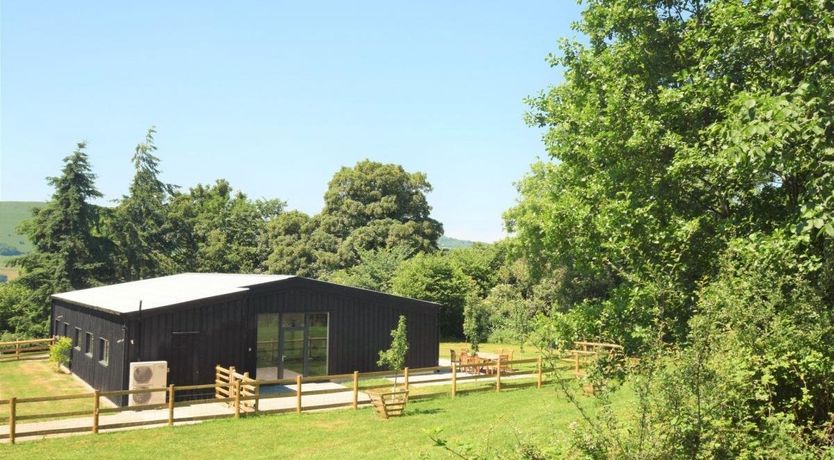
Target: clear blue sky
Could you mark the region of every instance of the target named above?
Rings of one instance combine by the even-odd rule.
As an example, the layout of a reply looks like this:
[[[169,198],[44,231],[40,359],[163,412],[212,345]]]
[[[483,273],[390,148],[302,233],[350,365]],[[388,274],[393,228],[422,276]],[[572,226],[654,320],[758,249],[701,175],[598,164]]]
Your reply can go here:
[[[0,108],[0,200],[47,200],[52,192],[43,178],[58,173],[62,160],[79,140],[87,140],[98,187],[110,201],[124,194],[132,174],[131,154],[149,126],[155,125],[164,181],[187,187],[224,178],[251,197],[282,198],[292,208],[315,214],[321,209],[327,182],[338,168],[365,158],[402,164],[408,171],[425,171],[434,188],[428,199],[448,236],[485,241],[499,239],[503,233],[501,214],[517,200],[514,184],[543,153],[540,131],[523,124],[524,98],[560,81],[561,70],[549,68],[544,59],[561,36],[577,36],[568,26],[579,17],[580,7],[568,0],[533,2],[315,2],[241,1],[212,2],[156,1],[147,2],[3,0],[1,5]]]

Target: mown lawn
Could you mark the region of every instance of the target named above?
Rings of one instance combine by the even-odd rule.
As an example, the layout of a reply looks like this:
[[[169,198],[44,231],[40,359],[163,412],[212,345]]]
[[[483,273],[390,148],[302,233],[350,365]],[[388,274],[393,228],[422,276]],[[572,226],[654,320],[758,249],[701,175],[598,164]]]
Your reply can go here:
[[[237,458],[380,458],[419,458],[422,454],[432,458],[450,458],[450,454],[433,445],[427,433],[439,427],[452,447],[467,444],[478,448],[480,453],[493,457],[513,450],[522,442],[550,446],[551,454],[557,456],[569,437],[569,424],[578,418],[577,411],[553,385],[539,389],[531,388],[505,391],[500,393],[485,392],[462,395],[455,399],[445,397],[409,403],[406,417],[387,420],[379,419],[370,409],[325,411],[315,413],[268,415],[232,420],[218,420],[195,425],[146,429],[22,442],[14,446],[0,444],[0,458],[9,459],[53,458],[57,459],[156,458],[211,459],[230,456]],[[629,402],[624,391],[614,398],[619,410],[627,410]],[[593,404],[591,399],[581,398],[588,404]]]
[[[70,375],[55,372],[49,362],[45,357],[37,359],[30,356],[17,362],[6,357],[0,362],[0,401],[14,397],[22,398],[70,394],[88,393],[92,391]],[[79,399],[17,404],[17,414],[21,416],[30,414],[51,413],[86,410],[92,411],[93,405],[92,398],[86,399]],[[8,405],[0,405],[0,423],[8,419]]]

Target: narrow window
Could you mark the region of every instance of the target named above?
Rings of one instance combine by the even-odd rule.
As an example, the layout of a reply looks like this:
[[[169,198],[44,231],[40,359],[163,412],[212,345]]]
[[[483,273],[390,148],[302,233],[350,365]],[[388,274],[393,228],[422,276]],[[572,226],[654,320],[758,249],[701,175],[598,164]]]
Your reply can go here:
[[[74,342],[74,348],[80,351],[81,349],[81,333],[82,333],[81,329],[76,327],[75,330],[73,344]]]
[[[93,336],[91,333],[87,332],[85,335],[84,351],[86,355],[92,357],[92,352],[93,352],[92,348]]]
[[[63,334],[61,334],[65,337],[69,337],[69,324],[67,323],[63,323]]]
[[[61,324],[59,320],[55,320],[55,321],[54,335],[56,336],[60,335],[60,324]]]
[[[104,365],[107,365],[109,362],[109,352],[110,354],[109,345],[109,341],[103,338],[99,338],[98,347],[98,352],[99,362]]]

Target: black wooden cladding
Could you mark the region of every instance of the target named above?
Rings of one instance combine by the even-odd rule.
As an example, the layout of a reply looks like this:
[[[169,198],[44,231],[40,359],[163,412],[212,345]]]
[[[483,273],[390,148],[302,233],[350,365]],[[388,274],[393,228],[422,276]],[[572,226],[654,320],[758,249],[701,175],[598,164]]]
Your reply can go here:
[[[75,326],[94,333],[96,344],[99,336],[110,340],[110,364],[102,367],[97,356],[90,358],[73,350],[72,371],[96,388],[104,390],[127,389],[129,362],[166,360],[169,368],[168,383],[178,385],[214,383],[214,365],[235,366],[238,371],[256,375],[257,331],[257,314],[262,313],[294,313],[329,312],[328,374],[340,374],[354,371],[367,372],[381,369],[376,364],[379,351],[387,348],[391,343],[390,331],[396,326],[399,315],[407,316],[409,347],[406,365],[413,368],[435,366],[438,360],[437,304],[425,302],[303,278],[289,279],[252,287],[248,292],[179,305],[123,315],[109,314],[57,299],[53,300],[53,326],[58,315],[64,315],[73,331]]]
[[[52,335],[64,335],[63,324],[67,324],[68,335],[73,341],[70,366],[71,371],[95,388],[104,391],[113,391],[127,388],[125,367],[130,365],[125,361],[125,329],[120,318],[116,316],[55,300],[52,309]],[[100,362],[99,349],[98,343],[100,338],[108,339],[110,348],[109,360],[106,365]],[[86,354],[84,349],[85,334],[92,333],[91,354]],[[75,341],[75,328],[80,329],[80,341]],[[55,325],[56,319],[62,326],[57,331]]]

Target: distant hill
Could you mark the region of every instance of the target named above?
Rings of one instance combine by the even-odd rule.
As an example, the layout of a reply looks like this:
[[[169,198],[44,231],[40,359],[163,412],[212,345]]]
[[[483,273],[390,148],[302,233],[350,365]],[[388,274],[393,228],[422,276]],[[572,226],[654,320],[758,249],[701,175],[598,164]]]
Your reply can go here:
[[[443,249],[447,249],[464,248],[472,246],[477,242],[472,241],[457,239],[445,236],[441,236],[438,241],[439,248]]]
[[[37,202],[0,201],[0,267],[4,266],[7,259],[15,255],[27,253],[32,250],[32,246],[26,237],[17,233],[16,229],[20,222],[31,217],[31,210],[36,207],[42,207],[45,203]]]

